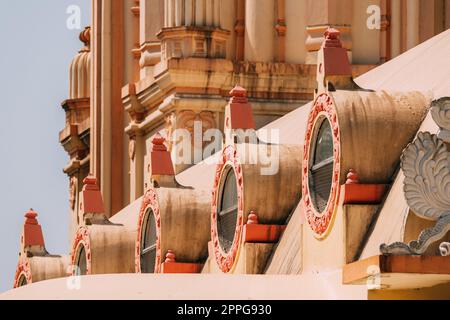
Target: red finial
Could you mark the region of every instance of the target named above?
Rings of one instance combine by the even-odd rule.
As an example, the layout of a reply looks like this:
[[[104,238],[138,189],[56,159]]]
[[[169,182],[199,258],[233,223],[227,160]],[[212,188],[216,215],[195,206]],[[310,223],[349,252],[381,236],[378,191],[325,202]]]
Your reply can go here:
[[[331,47],[338,48],[342,48],[342,44],[340,40],[340,31],[336,29],[332,28],[328,28],[325,32],[324,34],[325,38],[324,45],[325,48],[333,48]]]
[[[166,140],[165,139],[159,132],[153,137],[152,142],[153,146],[152,151],[167,151],[167,149],[165,145],[164,144]]]
[[[167,251],[165,262],[168,263],[172,263],[176,262],[176,256],[174,252],[175,251],[169,250],[168,249],[168,253]]]
[[[44,241],[41,227],[38,223],[37,218],[38,214],[31,208],[25,215],[25,220],[23,233],[21,241],[26,246],[44,246]]]
[[[325,32],[325,37],[329,39],[338,39],[340,35],[340,31],[334,28],[329,27]]]
[[[226,122],[225,126],[229,129],[254,129],[255,127],[252,108],[248,100],[247,95],[247,90],[237,84],[229,93],[231,97],[230,102],[228,114],[226,118]]]
[[[346,184],[359,184],[359,177],[357,173],[354,169],[350,169],[348,174],[347,177]]]
[[[255,224],[259,224],[259,220],[257,214],[253,211],[251,211],[248,217],[247,222],[248,225]]]
[[[244,88],[238,85],[237,85],[229,92],[230,96],[235,97],[247,97],[247,90]]]
[[[27,212],[26,211],[25,218],[27,218],[27,222],[29,220],[36,220],[36,219],[38,215],[32,208]]]
[[[99,190],[97,183],[97,179],[94,175],[90,174],[83,180],[84,188],[83,186],[83,190]]]

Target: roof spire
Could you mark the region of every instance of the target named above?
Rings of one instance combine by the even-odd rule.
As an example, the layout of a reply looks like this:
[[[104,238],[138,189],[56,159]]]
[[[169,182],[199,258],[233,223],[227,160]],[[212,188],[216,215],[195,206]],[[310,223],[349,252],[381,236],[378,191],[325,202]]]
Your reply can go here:
[[[333,91],[337,89],[353,89],[357,88],[356,84],[353,81],[351,65],[348,58],[347,51],[342,45],[340,38],[340,31],[333,28],[329,28],[324,32],[325,39],[318,53],[317,72],[317,84],[316,95],[324,92]]]
[[[151,174],[151,177],[155,186],[176,186],[175,177],[175,173],[170,153],[165,145],[166,140],[159,132],[153,137],[152,141],[151,162],[149,166],[149,170]]]

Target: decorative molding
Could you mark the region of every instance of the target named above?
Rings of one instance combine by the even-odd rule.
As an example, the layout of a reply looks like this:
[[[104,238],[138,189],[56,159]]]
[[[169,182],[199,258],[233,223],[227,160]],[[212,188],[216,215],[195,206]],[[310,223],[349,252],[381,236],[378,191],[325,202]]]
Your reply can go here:
[[[242,167],[235,147],[231,145],[223,150],[219,164],[217,165],[213,189],[212,198],[211,225],[211,237],[213,244],[216,261],[221,271],[225,273],[231,272],[236,264],[241,242],[244,219],[244,185]],[[234,170],[236,176],[238,199],[238,211],[236,229],[232,246],[228,253],[223,251],[220,245],[217,226],[217,210],[220,193],[223,174],[227,166],[231,166]]]
[[[131,137],[129,141],[129,159],[132,161],[134,161],[136,153],[136,139],[135,137]]]
[[[432,102],[431,113],[434,120],[439,127],[440,127],[441,131],[438,135],[438,137],[448,143],[450,143],[450,97],[446,97]]]
[[[428,132],[419,132],[418,136],[412,143],[407,146],[402,155],[401,160],[401,166],[405,176],[404,185],[404,191],[406,200],[411,209],[418,217],[436,222],[435,227],[423,230],[418,239],[407,244],[399,242],[390,245],[382,244],[379,249],[383,254],[400,255],[404,254],[409,255],[421,255],[425,253],[430,245],[442,239],[450,230],[450,165],[447,148],[443,141],[435,135]]]
[[[157,193],[153,188],[149,188],[146,192],[143,198],[139,215],[137,230],[137,238],[135,248],[135,269],[136,273],[141,273],[141,264],[140,264],[142,232],[143,228],[144,219],[148,210],[151,209],[153,213],[155,219],[156,231],[156,254],[155,269],[155,273],[160,273],[161,271],[162,254],[161,251],[161,219],[159,203]]]
[[[27,285],[31,284],[33,282],[32,280],[32,276],[31,267],[28,258],[22,258],[22,256],[19,260],[15,275],[14,284],[14,288],[18,288],[20,279],[23,275],[25,277],[27,281]]]
[[[302,192],[306,218],[310,226],[316,237],[320,239],[326,237],[330,231],[335,213],[340,191],[339,181],[340,179],[340,163],[341,151],[340,142],[341,138],[337,114],[331,96],[325,93],[318,96],[309,117],[305,138],[304,151],[302,179]],[[327,117],[331,124],[333,135],[334,155],[334,159],[332,183],[332,187],[326,210],[322,213],[317,212],[312,202],[311,195],[309,188],[310,162],[311,147],[313,143],[315,128],[317,121],[323,116]]]
[[[419,132],[416,140],[407,146],[402,155],[401,160],[401,166],[405,176],[404,187],[404,191],[407,202],[416,215],[422,218],[435,221],[439,220],[443,215],[450,212],[450,164],[448,160],[448,156],[447,149],[443,141],[436,136],[427,132]]]
[[[71,271],[70,273],[74,276],[76,276],[75,272],[77,271],[75,267],[77,262],[77,257],[79,250],[80,245],[83,245],[85,250],[86,256],[86,274],[89,275],[92,273],[92,256],[90,238],[90,234],[88,228],[85,226],[81,226],[77,231],[74,242],[72,247],[71,260]]]
[[[418,240],[411,241],[408,245],[402,242],[396,242],[390,245],[382,244],[380,248],[381,253],[387,255],[421,255],[426,252],[430,245],[442,239],[450,230],[450,213],[439,219],[434,227],[423,230],[420,234]],[[445,249],[445,242],[440,245]],[[442,250],[440,246],[441,252],[442,254]]]
[[[73,177],[70,177],[69,188],[69,202],[71,210],[75,210],[76,202],[77,185],[78,183],[77,179],[75,176],[71,176]]]

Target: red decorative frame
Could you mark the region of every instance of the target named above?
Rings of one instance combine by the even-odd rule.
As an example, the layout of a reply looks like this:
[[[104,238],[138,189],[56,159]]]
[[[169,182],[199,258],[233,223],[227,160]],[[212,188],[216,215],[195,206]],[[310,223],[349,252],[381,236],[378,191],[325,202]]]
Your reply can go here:
[[[32,276],[31,267],[28,259],[26,258],[20,258],[18,264],[15,275],[14,284],[14,288],[18,288],[20,278],[23,276],[21,275],[25,276],[28,285],[32,283]]]
[[[219,164],[217,165],[215,178],[213,187],[212,200],[211,223],[211,238],[213,242],[215,258],[218,265],[222,272],[227,273],[233,269],[237,260],[238,253],[240,246],[242,235],[244,219],[244,189],[242,168],[238,157],[236,148],[233,146],[228,146],[223,150]],[[235,172],[237,185],[238,199],[238,211],[237,224],[233,243],[229,252],[225,254],[220,245],[217,227],[217,209],[221,188],[221,182],[224,171],[228,166],[231,166]]]
[[[316,237],[321,239],[327,236],[332,226],[340,190],[339,184],[340,178],[340,168],[341,148],[340,144],[341,138],[337,114],[335,106],[332,97],[325,93],[317,97],[312,110],[309,116],[305,140],[304,149],[302,184],[303,201],[306,219],[310,226]],[[333,174],[331,191],[327,206],[323,213],[318,213],[312,202],[309,186],[309,181],[310,153],[315,131],[315,127],[319,119],[324,116],[330,121],[333,136],[334,154]]]
[[[140,261],[141,247],[141,241],[142,229],[145,216],[149,208],[153,211],[153,215],[155,219],[156,231],[156,254],[155,269],[155,273],[161,273],[162,254],[161,249],[161,220],[159,204],[158,197],[156,192],[153,188],[149,188],[146,192],[143,198],[138,220],[137,239],[135,249],[135,269],[136,273],[141,273]]]
[[[75,272],[75,268],[78,251],[80,245],[83,245],[85,250],[86,256],[86,275],[90,275],[92,271],[92,255],[91,248],[89,231],[86,226],[81,226],[77,231],[76,235],[72,249],[71,260],[71,275],[76,276]]]

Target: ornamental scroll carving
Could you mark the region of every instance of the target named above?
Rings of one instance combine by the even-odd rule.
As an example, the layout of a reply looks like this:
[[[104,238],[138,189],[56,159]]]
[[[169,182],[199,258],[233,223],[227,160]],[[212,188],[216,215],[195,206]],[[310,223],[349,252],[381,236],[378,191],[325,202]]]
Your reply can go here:
[[[380,249],[383,254],[400,255],[423,255],[432,244],[441,241],[450,231],[450,154],[444,141],[437,135],[426,132],[419,132],[417,137],[404,151],[401,158],[401,166],[405,176],[404,185],[404,194],[410,208],[418,217],[436,222],[434,227],[423,230],[417,240],[412,241],[408,244],[397,242],[390,245],[382,244]],[[450,98],[445,98],[433,102],[431,111],[433,118],[440,128],[440,133],[447,131],[450,124]],[[439,245],[440,254],[444,256],[450,255],[450,243],[444,242]]]

